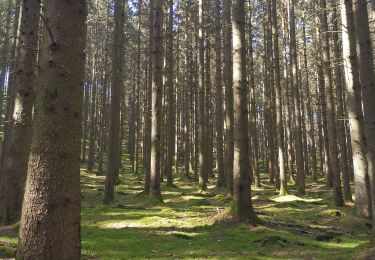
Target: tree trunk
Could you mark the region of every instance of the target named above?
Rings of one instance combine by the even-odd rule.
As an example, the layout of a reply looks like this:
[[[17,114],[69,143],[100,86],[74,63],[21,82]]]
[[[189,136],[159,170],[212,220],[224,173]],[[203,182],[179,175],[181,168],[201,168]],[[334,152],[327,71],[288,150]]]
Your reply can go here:
[[[152,106],[151,108],[152,112],[151,135],[151,154],[150,177],[150,194],[151,198],[162,201],[162,198],[160,184],[160,178],[161,174],[160,169],[161,150],[160,141],[160,131],[162,120],[161,116],[163,80],[162,77],[162,65],[163,61],[162,50],[162,36],[161,32],[163,21],[163,17],[162,0],[153,0],[153,22],[152,59]]]
[[[114,199],[114,188],[119,171],[120,137],[120,110],[121,96],[122,56],[121,52],[122,44],[122,37],[124,26],[124,5],[122,0],[115,0],[114,11],[115,11],[114,16],[113,44],[112,55],[112,73],[111,96],[110,114],[109,133],[109,142],[107,168],[107,172],[105,188],[104,203],[111,203]]]
[[[290,58],[292,65],[292,73],[293,77],[291,77],[294,95],[293,94],[294,102],[294,118],[295,140],[295,149],[297,172],[297,179],[298,193],[303,195],[305,192],[305,178],[303,157],[303,153],[302,134],[301,125],[300,102],[300,97],[298,72],[296,35],[295,28],[295,15],[294,10],[295,0],[291,0],[289,8],[290,16]]]
[[[371,197],[368,177],[367,172],[366,145],[365,141],[363,115],[361,101],[361,87],[359,77],[357,54],[353,13],[351,0],[340,0],[341,10],[342,31],[343,53],[346,84],[347,104],[347,113],[350,124],[350,133],[352,150],[355,192],[355,200],[356,212],[359,216],[370,217],[372,213]]]
[[[373,59],[373,53],[371,36],[369,26],[369,20],[367,8],[367,0],[353,0],[353,8],[355,27],[355,31],[357,43],[358,59],[360,83],[362,88],[363,107],[364,117],[364,122],[367,147],[368,177],[369,176],[371,187],[373,221],[375,224],[375,147],[375,107],[373,103],[375,99],[375,75]]]
[[[223,76],[225,88],[225,144],[225,173],[227,180],[227,187],[229,195],[233,195],[233,156],[234,152],[233,129],[233,91],[232,86],[233,82],[232,65],[232,36],[231,13],[231,6],[232,0],[224,0],[223,5],[223,34],[224,40],[223,44],[224,50],[223,49],[224,61]]]
[[[207,152],[206,148],[207,144],[206,131],[207,118],[205,116],[205,85],[204,79],[205,73],[204,60],[204,41],[203,18],[203,0],[199,0],[199,24],[198,47],[198,80],[198,111],[199,109],[198,118],[198,131],[199,153],[199,165],[198,169],[199,181],[199,187],[202,191],[207,189],[206,177],[207,173]]]
[[[337,12],[334,8],[332,17],[333,23],[333,29],[334,33],[333,36],[334,56],[335,62],[334,71],[336,87],[336,99],[337,115],[338,121],[337,126],[338,144],[340,156],[340,165],[341,173],[343,181],[344,199],[347,201],[352,201],[352,195],[350,185],[350,180],[348,170],[348,159],[346,139],[345,128],[344,114],[343,93],[343,85],[341,65],[339,62],[342,58],[339,45],[338,25],[338,21]]]
[[[280,190],[279,194],[282,196],[288,194],[287,183],[287,179],[284,166],[284,147],[283,138],[284,134],[282,122],[282,115],[281,92],[280,67],[279,50],[279,44],[278,40],[279,36],[278,30],[277,11],[277,7],[276,0],[272,0],[272,21],[273,43],[273,54],[274,58],[275,78],[275,99],[276,121],[277,144],[278,152],[279,173],[280,179]]]
[[[236,218],[241,221],[248,221],[254,224],[258,222],[257,217],[252,207],[250,179],[249,170],[250,168],[248,152],[248,112],[246,74],[246,62],[245,23],[244,0],[233,0],[233,7],[232,23],[233,33],[233,81],[234,115],[234,149],[233,172],[234,179],[233,183],[234,189],[234,213]]]
[[[24,2],[21,6],[21,18],[19,26],[20,33],[17,49],[17,58],[15,66],[16,79],[14,83],[15,99],[16,104],[9,123],[8,140],[7,145],[4,150],[0,189],[0,219],[3,224],[8,224],[19,219],[20,215],[27,172],[27,167],[32,134],[32,110],[34,102],[34,94],[35,88],[37,56],[39,20],[40,1],[36,0]]]
[[[215,0],[215,6],[214,10],[215,16],[215,54],[216,62],[215,60],[216,69],[215,74],[216,96],[216,138],[217,160],[218,178],[217,182],[217,186],[220,187],[225,186],[224,164],[223,157],[223,130],[224,132],[223,125],[223,97],[222,74],[222,53],[221,20],[221,4],[220,0]]]
[[[167,154],[166,169],[167,185],[172,186],[173,184],[173,159],[175,152],[175,145],[176,123],[176,113],[174,81],[174,68],[173,39],[174,35],[173,28],[173,12],[173,0],[168,0],[169,15],[167,39],[167,47],[166,60],[168,69],[167,74],[167,82],[166,84],[168,89],[167,100],[168,107],[167,116]]]
[[[321,11],[320,17],[321,21],[321,33],[323,33],[322,41],[323,67],[323,72],[325,89],[326,101],[327,124],[328,132],[329,149],[330,159],[330,166],[332,174],[333,192],[333,196],[334,202],[336,206],[344,206],[344,203],[342,193],[340,173],[337,145],[337,140],[336,119],[335,114],[333,93],[332,84],[332,77],[331,72],[329,40],[328,31],[328,27],[326,5],[326,0],[319,0]]]
[[[43,8],[43,38],[41,42],[40,54],[38,87],[35,111],[35,129],[30,153],[28,174],[22,211],[17,259],[80,259],[80,145],[82,130],[82,110],[86,30],[85,22],[86,14],[86,1],[63,2],[52,0],[44,3]]]

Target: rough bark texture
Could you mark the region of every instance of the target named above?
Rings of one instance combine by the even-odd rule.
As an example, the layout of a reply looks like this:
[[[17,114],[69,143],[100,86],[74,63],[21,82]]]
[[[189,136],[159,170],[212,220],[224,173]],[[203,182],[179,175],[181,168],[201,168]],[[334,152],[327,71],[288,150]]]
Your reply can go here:
[[[333,192],[333,199],[336,206],[343,206],[344,204],[342,193],[340,173],[337,144],[337,135],[336,122],[334,103],[332,84],[332,79],[330,59],[330,50],[329,43],[328,26],[326,6],[326,0],[319,0],[321,10],[320,17],[321,23],[322,41],[323,67],[323,72],[325,89],[326,101],[327,125],[328,133],[328,137],[330,160],[330,166],[332,174]]]
[[[365,142],[363,116],[361,101],[361,88],[359,78],[358,64],[356,47],[355,32],[352,5],[352,0],[341,0],[341,10],[342,32],[343,49],[344,67],[346,83],[346,90],[347,102],[346,106],[347,110],[347,114],[350,124],[350,136],[352,151],[355,189],[355,201],[356,213],[361,216],[370,217],[372,213],[371,204],[371,197],[367,172],[366,146]]]
[[[160,184],[160,163],[161,155],[160,148],[161,150],[160,141],[160,125],[162,120],[161,115],[163,82],[162,77],[162,65],[163,61],[162,54],[162,36],[161,32],[163,17],[162,0],[154,0],[153,13],[153,39],[152,43],[153,48],[152,55],[152,111],[151,134],[151,154],[150,177],[150,197],[157,200],[162,200]]]
[[[122,60],[121,49],[122,37],[124,26],[124,5],[122,0],[116,0],[114,7],[114,25],[113,38],[112,61],[112,73],[111,96],[110,114],[109,131],[109,145],[108,152],[107,171],[104,201],[106,203],[111,203],[114,199],[114,189],[119,170],[120,138],[120,114],[121,92]]]
[[[33,0],[31,1],[23,1],[21,8],[21,18],[19,26],[20,34],[17,49],[17,58],[15,67],[16,79],[14,83],[15,99],[15,107],[10,118],[7,145],[4,149],[3,154],[3,161],[0,186],[0,219],[3,224],[7,224],[16,221],[20,218],[24,189],[26,179],[28,159],[31,142],[32,132],[32,111],[34,100],[34,92],[35,88],[37,55],[40,0]]]
[[[41,42],[40,65],[34,123],[39,127],[34,130],[28,168],[28,173],[21,219],[17,259],[80,259],[80,144],[81,138],[84,62],[84,55],[86,36],[85,20],[86,16],[86,1],[62,1],[52,0],[44,3],[43,10],[43,38]]]
[[[335,62],[334,67],[334,71],[336,87],[336,103],[337,113],[336,113],[338,121],[337,124],[337,129],[338,143],[340,158],[340,166],[343,183],[344,199],[347,201],[352,201],[352,197],[350,185],[350,180],[348,170],[348,159],[346,139],[345,128],[344,114],[343,93],[344,83],[342,79],[342,75],[341,64],[339,63],[342,59],[339,43],[338,26],[338,21],[337,12],[334,8],[332,18],[333,22],[333,29],[334,33],[332,39],[333,37],[334,58]]]
[[[362,91],[364,119],[365,133],[366,137],[367,149],[368,175],[370,180],[371,188],[372,206],[373,216],[375,216],[375,108],[374,104],[375,96],[375,75],[373,59],[373,53],[372,44],[369,26],[369,20],[366,0],[353,0],[353,9],[355,25],[356,30],[355,31],[357,43],[359,72],[360,80]],[[375,217],[372,218],[375,224]]]
[[[248,152],[248,106],[246,74],[246,64],[245,23],[244,0],[233,0],[233,7],[232,23],[233,33],[233,86],[234,108],[234,159],[233,163],[234,189],[234,215],[241,221],[248,221],[254,223],[258,221],[252,206],[251,195],[250,177],[249,173],[250,167]]]

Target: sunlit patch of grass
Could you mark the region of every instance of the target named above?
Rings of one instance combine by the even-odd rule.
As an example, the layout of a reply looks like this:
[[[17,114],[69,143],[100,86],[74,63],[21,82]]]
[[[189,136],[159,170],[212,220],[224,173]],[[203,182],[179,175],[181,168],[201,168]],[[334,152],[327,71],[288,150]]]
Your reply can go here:
[[[306,196],[296,196],[296,186],[289,185],[290,196],[279,197],[273,186],[268,183],[268,176],[262,173],[262,187],[253,189],[252,197],[255,210],[264,222],[280,222],[290,224],[291,227],[265,225],[253,226],[234,222],[220,221],[220,217],[230,218],[230,206],[233,198],[226,195],[226,188],[217,188],[214,180],[210,180],[207,191],[199,192],[197,183],[176,177],[175,181],[176,187],[168,187],[162,182],[163,204],[150,200],[147,194],[140,195],[143,189],[143,174],[135,175],[130,173],[128,158],[124,157],[124,167],[120,175],[121,184],[116,187],[115,203],[108,205],[102,205],[105,176],[99,176],[94,172],[87,172],[84,165],[81,172],[82,222],[82,259],[261,259],[352,259],[361,253],[370,250],[369,246],[372,242],[371,232],[366,225],[368,220],[354,216],[353,204],[343,208],[335,208],[332,204],[332,191],[325,187],[325,183],[320,181],[314,183],[308,182]],[[12,257],[17,246],[17,228],[13,227],[11,232],[0,232],[0,257]],[[299,229],[320,233],[336,232],[331,240],[321,241],[314,235],[294,232]]]
[[[321,199],[316,199],[312,198],[310,199],[308,198],[298,197],[294,195],[288,195],[284,196],[280,196],[272,197],[271,200],[282,203],[283,202],[292,202],[296,201],[303,202],[318,202],[323,200]]]

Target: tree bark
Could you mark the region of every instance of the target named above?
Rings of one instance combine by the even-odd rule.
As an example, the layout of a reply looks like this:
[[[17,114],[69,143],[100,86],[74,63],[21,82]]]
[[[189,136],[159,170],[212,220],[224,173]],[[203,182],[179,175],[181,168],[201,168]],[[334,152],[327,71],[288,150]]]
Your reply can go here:
[[[277,12],[277,7],[276,0],[272,0],[272,21],[273,43],[273,54],[274,58],[275,78],[275,99],[276,121],[277,144],[278,154],[278,159],[280,182],[280,190],[279,194],[282,196],[288,194],[287,183],[287,179],[285,171],[284,156],[284,145],[283,140],[284,132],[282,122],[281,86],[280,71],[279,45],[278,39],[279,37],[278,29]]]
[[[347,110],[347,114],[350,124],[350,136],[352,151],[354,176],[355,194],[355,201],[356,213],[361,216],[368,217],[372,216],[372,211],[371,196],[367,171],[366,147],[365,138],[362,106],[361,87],[359,77],[355,32],[352,4],[352,0],[341,0],[340,3],[341,7],[342,35],[343,48],[344,68],[346,82]]]
[[[233,82],[232,67],[232,36],[231,13],[231,6],[232,0],[224,0],[223,5],[223,34],[224,40],[223,44],[224,50],[223,49],[224,61],[223,76],[225,88],[225,152],[225,173],[227,180],[227,187],[229,195],[233,195],[233,156],[234,152],[233,129],[233,91],[232,86]]]
[[[20,34],[17,49],[17,58],[15,66],[15,70],[16,76],[14,84],[14,97],[15,107],[9,122],[8,141],[3,153],[3,162],[0,186],[0,218],[3,224],[9,224],[19,219],[20,215],[27,172],[27,167],[32,135],[32,110],[34,102],[35,90],[37,55],[38,41],[39,19],[40,1],[36,0],[24,1],[21,6],[21,18],[19,28]]]
[[[162,49],[162,36],[161,31],[163,23],[163,17],[162,0],[154,0],[153,7],[153,23],[152,60],[152,105],[151,109],[152,111],[151,134],[151,154],[150,177],[150,197],[157,200],[162,201],[162,198],[160,184],[160,178],[161,174],[160,169],[161,149],[160,142],[160,131],[162,120],[161,115],[163,82],[162,75],[162,66],[163,62]]]
[[[320,17],[321,21],[321,33],[323,33],[322,42],[323,68],[323,72],[325,89],[326,103],[327,122],[328,134],[329,150],[330,158],[330,166],[332,174],[333,192],[333,198],[335,206],[344,206],[344,203],[342,193],[340,173],[338,156],[337,143],[337,138],[336,121],[334,104],[332,82],[330,51],[329,41],[328,28],[326,5],[326,0],[319,0],[319,4],[321,9]]]
[[[17,259],[80,259],[80,144],[82,132],[82,110],[86,31],[85,21],[86,15],[86,1],[63,2],[55,0],[44,2],[43,9],[43,36],[40,49],[40,65],[35,112],[35,124],[36,128],[33,134],[25,193],[22,211]]]
[[[214,12],[215,14],[215,54],[216,62],[215,60],[216,69],[215,74],[216,96],[216,138],[217,160],[218,178],[217,182],[217,186],[220,187],[225,186],[224,164],[223,155],[223,149],[224,151],[223,142],[223,130],[224,132],[223,123],[223,97],[222,74],[222,55],[221,18],[221,0],[215,0]]]
[[[115,0],[114,11],[115,11],[114,16],[113,44],[112,55],[112,73],[111,96],[109,132],[109,146],[108,151],[107,172],[105,188],[104,203],[111,203],[114,199],[114,189],[119,171],[120,137],[120,114],[121,92],[122,61],[121,49],[122,45],[122,37],[124,26],[124,4],[122,0]]]
[[[168,123],[167,132],[167,154],[166,169],[167,185],[172,186],[173,184],[173,159],[175,152],[176,119],[175,89],[174,80],[174,66],[173,40],[174,36],[173,27],[174,22],[173,21],[173,0],[168,0],[169,16],[167,39],[167,47],[166,60],[168,69],[167,74],[167,92],[168,90],[167,99],[168,108],[167,115],[167,125]]]
[[[364,122],[367,147],[368,177],[369,176],[371,188],[373,222],[375,223],[375,147],[375,107],[373,103],[375,99],[375,76],[373,58],[373,53],[371,36],[369,26],[369,20],[366,0],[353,0],[353,8],[357,46],[359,71],[360,82],[362,89],[362,95],[364,118]]]
[[[293,77],[291,77],[294,95],[293,94],[294,102],[294,112],[295,144],[295,149],[297,173],[297,179],[298,193],[303,195],[305,192],[305,178],[303,157],[303,153],[302,134],[301,125],[300,102],[300,97],[298,72],[297,53],[296,35],[295,28],[295,14],[294,10],[295,0],[290,0],[289,12],[290,14],[290,57],[292,68],[292,73]]]
[[[233,183],[234,189],[234,213],[236,218],[241,221],[248,221],[254,224],[258,222],[258,219],[252,207],[250,179],[249,170],[250,168],[248,152],[248,113],[247,94],[246,71],[246,62],[245,25],[245,21],[244,0],[233,0],[233,7],[232,23],[233,33],[233,81],[234,115],[234,149],[233,172],[234,179]]]

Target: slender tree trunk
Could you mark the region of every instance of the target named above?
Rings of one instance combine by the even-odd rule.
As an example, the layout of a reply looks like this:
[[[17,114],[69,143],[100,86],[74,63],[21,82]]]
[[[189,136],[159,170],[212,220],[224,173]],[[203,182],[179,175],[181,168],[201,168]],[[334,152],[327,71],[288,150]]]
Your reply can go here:
[[[199,187],[202,191],[207,189],[206,177],[207,173],[207,154],[206,145],[207,147],[206,130],[207,130],[206,125],[207,124],[205,116],[205,86],[204,77],[205,73],[204,60],[204,41],[203,18],[203,0],[199,0],[199,24],[198,47],[198,75],[198,111],[199,109],[198,118],[198,131],[199,153],[199,165],[198,169],[199,181]]]
[[[115,0],[114,11],[115,11],[114,16],[113,44],[112,55],[112,73],[111,96],[110,114],[109,133],[109,148],[107,166],[107,172],[105,190],[104,203],[111,203],[114,199],[114,188],[119,171],[120,137],[120,111],[121,95],[122,57],[121,53],[122,37],[124,26],[124,4],[122,0]]]
[[[290,0],[289,13],[290,17],[290,58],[292,65],[292,73],[293,77],[291,78],[294,94],[294,118],[295,140],[295,148],[297,172],[297,179],[298,193],[303,195],[305,192],[305,178],[303,156],[302,157],[303,152],[302,135],[301,125],[300,102],[300,94],[299,87],[300,87],[298,75],[297,52],[296,36],[295,27],[295,14],[294,10],[295,0]]]
[[[248,12],[249,14],[249,19],[248,23],[249,31],[248,33],[249,37],[248,55],[249,63],[249,79],[250,83],[249,94],[249,109],[250,113],[249,118],[249,130],[250,142],[251,146],[250,149],[251,155],[250,155],[252,167],[252,175],[254,179],[254,182],[257,187],[261,187],[258,160],[259,156],[258,152],[258,148],[257,127],[256,121],[257,113],[256,109],[255,90],[256,89],[255,80],[254,62],[253,35],[252,14],[253,10],[250,2],[249,4]]]
[[[307,123],[308,127],[307,131],[307,135],[310,151],[311,157],[311,161],[312,177],[314,181],[317,179],[317,164],[316,149],[315,134],[314,119],[313,121],[314,115],[312,110],[312,106],[311,89],[310,91],[311,86],[309,72],[307,52],[307,48],[306,44],[307,40],[306,35],[306,24],[305,13],[304,11],[303,24],[303,31],[304,39],[303,37],[304,47],[304,67],[306,74],[306,100],[307,118],[308,122]]]
[[[317,14],[315,25],[316,25],[315,32],[316,30],[315,43],[316,53],[318,61],[317,68],[317,84],[319,95],[319,106],[320,110],[319,117],[320,120],[318,121],[321,125],[321,133],[323,144],[321,148],[321,160],[323,163],[321,168],[323,174],[326,178],[327,182],[327,186],[332,187],[332,176],[330,163],[329,144],[328,137],[328,133],[326,107],[326,99],[324,83],[323,72],[323,62],[321,53],[322,47],[320,33],[320,20]]]
[[[344,204],[342,193],[340,173],[338,156],[337,143],[337,137],[336,122],[334,104],[332,84],[332,77],[331,72],[329,40],[328,31],[328,27],[326,5],[326,0],[319,0],[321,11],[320,17],[321,21],[321,32],[323,33],[322,42],[323,52],[322,50],[323,58],[323,72],[325,89],[326,101],[327,124],[328,132],[329,151],[330,157],[330,166],[332,174],[333,192],[333,199],[336,206],[343,206]]]
[[[145,161],[144,159],[145,167],[145,172],[144,191],[145,195],[150,193],[151,173],[151,140],[152,108],[152,84],[153,68],[152,64],[153,38],[153,18],[154,4],[154,0],[150,0],[149,6],[150,12],[149,19],[150,29],[149,31],[148,62],[151,66],[149,66],[148,76],[147,95],[147,106],[145,124]]]
[[[223,108],[223,97],[222,74],[222,48],[221,25],[221,13],[220,15],[221,7],[221,0],[215,0],[215,6],[214,10],[215,16],[215,54],[216,62],[215,60],[216,69],[215,74],[216,96],[216,138],[217,160],[218,178],[217,182],[217,186],[221,187],[226,185],[225,184],[224,166],[223,153],[224,148],[223,145]]]
[[[160,184],[160,174],[161,176],[160,167],[161,152],[160,139],[160,126],[162,122],[161,112],[162,102],[162,90],[163,86],[162,71],[163,56],[162,55],[162,36],[161,32],[163,24],[163,17],[162,0],[154,0],[153,7],[153,19],[152,23],[153,25],[152,56],[152,105],[151,142],[150,188],[150,194],[151,198],[162,201],[162,198]]]
[[[1,163],[0,167],[2,167],[4,162],[3,160],[4,150],[8,148],[6,148],[8,141],[9,124],[11,115],[13,111],[15,100],[14,96],[15,94],[15,89],[14,87],[16,78],[15,75],[15,62],[17,55],[17,47],[19,44],[19,29],[18,31],[19,26],[21,9],[21,0],[15,0],[15,13],[13,27],[13,39],[11,52],[10,59],[9,73],[6,100],[6,107],[4,112],[5,118],[3,128],[3,134],[4,138],[2,146],[1,159]],[[13,2],[9,2],[9,7],[13,6]]]
[[[248,152],[248,112],[246,74],[246,62],[245,23],[244,0],[233,0],[233,7],[232,23],[233,33],[233,86],[234,108],[234,151],[233,172],[234,180],[233,184],[234,188],[234,215],[241,221],[248,221],[254,224],[258,222],[257,216],[252,208],[250,178],[249,172],[250,166]]]
[[[231,13],[231,6],[232,0],[224,0],[223,5],[223,34],[224,40],[223,44],[224,50],[223,48],[224,61],[223,76],[225,88],[225,143],[225,173],[227,180],[227,187],[229,195],[233,195],[233,157],[234,153],[233,128],[233,91],[232,86],[233,82],[232,67],[232,36]]]
[[[5,20],[5,30],[3,31],[4,35],[2,47],[0,51],[0,57],[2,63],[4,63],[0,65],[0,104],[0,130],[3,123],[2,117],[3,113],[3,111],[5,88],[7,69],[7,68],[11,62],[9,54],[10,50],[11,50],[10,45],[11,34],[10,33],[11,26],[12,12],[8,11],[12,8],[13,4],[13,0],[8,0],[6,6],[7,10],[8,8],[7,14]]]
[[[88,127],[88,123],[89,105],[90,89],[88,84],[86,83],[85,82],[84,89],[84,95],[83,114],[83,137],[81,151],[82,156],[81,157],[81,161],[82,163],[86,162],[86,154],[87,148],[86,150],[87,143]]]
[[[166,169],[167,185],[173,186],[173,158],[175,154],[175,145],[176,123],[176,113],[175,96],[174,73],[174,66],[173,41],[174,36],[173,27],[174,24],[173,19],[174,19],[173,14],[173,0],[168,0],[169,16],[167,39],[167,47],[166,60],[168,69],[167,74],[167,82],[166,84],[168,89],[167,100],[168,107],[167,116],[167,154]]]
[[[95,157],[95,131],[97,122],[96,113],[97,88],[97,76],[96,65],[97,67],[96,59],[97,53],[94,48],[96,46],[92,46],[93,55],[94,55],[92,62],[92,69],[91,90],[91,101],[89,117],[90,126],[89,127],[89,151],[87,168],[90,172],[94,169]]]
[[[287,179],[284,166],[284,147],[283,138],[284,134],[282,122],[282,115],[281,92],[280,65],[279,52],[279,44],[278,40],[279,36],[278,30],[277,11],[277,7],[276,0],[272,0],[272,21],[273,43],[273,54],[274,58],[275,78],[275,84],[276,82],[275,91],[275,98],[276,120],[277,146],[278,150],[279,175],[280,177],[280,190],[279,194],[282,196],[288,194],[287,185]]]
[[[191,160],[191,141],[190,143],[191,137],[191,118],[192,112],[191,108],[192,94],[193,77],[192,44],[190,40],[192,36],[191,30],[185,30],[186,53],[185,58],[185,63],[187,74],[185,80],[185,94],[184,101],[185,99],[184,106],[184,123],[185,127],[184,132],[184,168],[185,176],[188,180],[190,178]],[[191,14],[190,12],[191,4],[189,1],[186,6],[185,15],[185,21],[187,25],[191,21]]]

